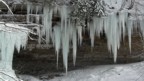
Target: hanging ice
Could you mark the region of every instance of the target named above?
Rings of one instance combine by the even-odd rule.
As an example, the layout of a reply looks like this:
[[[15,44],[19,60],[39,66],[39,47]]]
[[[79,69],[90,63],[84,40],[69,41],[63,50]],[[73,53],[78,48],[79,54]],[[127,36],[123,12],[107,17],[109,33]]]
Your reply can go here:
[[[131,2],[130,0],[103,0],[100,2],[104,2],[105,3],[104,7],[106,15],[105,17],[99,17],[95,16],[89,21],[87,21],[88,25],[88,31],[90,35],[91,41],[91,46],[94,47],[94,43],[95,37],[96,36],[100,37],[101,33],[103,33],[106,35],[108,47],[108,50],[113,53],[114,61],[115,62],[116,62],[117,56],[117,52],[120,47],[121,40],[124,39],[127,34],[128,34],[129,44],[130,52],[131,50],[131,37],[133,29],[134,28],[133,25],[137,25],[138,27],[138,23],[133,21],[129,20],[129,16],[128,13],[130,13],[130,15],[137,14],[139,13],[133,13],[131,12],[135,12],[136,5],[132,5],[133,6],[133,9],[131,11],[127,9],[131,6],[131,5],[126,3]],[[46,43],[48,44],[50,41],[50,39],[55,47],[57,54],[57,67],[58,65],[58,59],[60,47],[62,47],[62,51],[64,64],[67,72],[68,66],[68,56],[70,44],[72,44],[73,50],[73,59],[74,59],[73,63],[75,64],[76,59],[77,45],[82,45],[83,35],[83,29],[84,29],[78,19],[74,26],[72,21],[71,20],[70,15],[69,16],[70,9],[67,5],[63,4],[62,5],[50,6],[46,4],[45,3],[43,10],[43,18],[42,22],[43,27],[41,33],[40,32],[41,36],[46,37]],[[52,27],[52,19],[53,15],[57,15],[60,16],[60,25],[55,25],[57,26]],[[140,26],[141,32],[144,36],[143,30],[144,32],[143,24],[143,20],[139,22]],[[28,13],[32,13],[34,8],[29,6],[31,6],[32,5],[28,5]],[[37,16],[36,19],[37,23],[38,23],[40,19],[41,18]],[[39,9],[37,6],[36,9],[36,13],[37,15]],[[33,21],[28,15],[28,21]],[[134,4],[138,4],[140,3],[136,3]],[[139,8],[142,9],[142,7]]]
[[[65,6],[64,4],[61,8],[60,14],[61,12],[60,16],[61,14],[61,24],[62,38],[62,48],[63,56],[63,60],[66,71],[67,73],[68,67],[68,60],[69,46],[69,39],[70,39],[69,35],[69,31],[70,27],[69,29],[68,18],[68,12],[66,4]],[[70,31],[71,31],[71,30],[70,29]]]
[[[31,8],[31,4],[29,3],[27,3],[27,23],[31,22],[30,21],[30,14],[29,16]]]
[[[61,30],[59,26],[55,26],[54,28],[54,32],[55,42],[55,47],[57,55],[57,69],[58,67],[58,62],[59,58],[58,60],[59,56],[59,52],[61,45],[61,36],[62,38],[61,34]]]
[[[122,11],[120,12],[119,13],[119,27],[121,27],[123,32],[122,31],[123,37],[124,40],[126,29],[125,31],[126,27],[125,24],[127,23],[128,17],[128,13],[123,11]]]
[[[117,50],[120,46],[120,38],[121,34],[119,30],[120,30],[120,27],[118,25],[118,18],[116,14],[112,14],[114,15],[110,15],[106,20],[105,18],[104,25],[104,31],[106,34],[108,46],[108,48],[111,52],[112,50],[112,52],[114,55],[114,62],[116,62],[117,54]]]
[[[82,43],[82,26],[77,26],[78,38],[79,45],[83,44]]]
[[[94,24],[90,24],[90,33],[91,43],[91,47],[94,47],[95,33],[95,28],[96,28],[95,24],[93,25]]]
[[[43,21],[44,26],[42,30],[42,35],[45,35],[46,37],[46,43],[49,44],[50,40],[50,36],[52,33],[52,20],[53,10],[48,7],[50,6],[46,5],[44,6],[44,10],[43,14],[44,12]]]
[[[62,48],[63,56],[63,60],[66,71],[67,74],[68,66],[68,60],[69,46],[69,32],[68,31],[69,29],[68,28],[64,30],[62,34]]]
[[[19,53],[21,46],[24,47],[26,46],[28,38],[29,30],[23,27],[21,27],[15,24],[7,23],[7,24],[3,22],[4,23],[0,22],[0,38],[1,36],[0,41],[0,51],[1,49],[0,58],[1,58],[0,61],[0,72],[3,73],[3,72],[10,76],[11,76],[11,77],[6,76],[2,74],[1,75],[3,79],[4,77],[4,80],[16,81],[17,79],[17,78],[12,68],[13,54],[15,47],[18,51]],[[13,77],[14,78],[10,78],[12,77]]]
[[[133,30],[133,20],[128,20],[127,24],[128,36],[129,43],[130,53],[131,51],[131,37]]]
[[[73,34],[72,38],[73,48],[73,64],[75,65],[76,64],[76,60],[77,48],[77,35],[76,28],[73,28]]]

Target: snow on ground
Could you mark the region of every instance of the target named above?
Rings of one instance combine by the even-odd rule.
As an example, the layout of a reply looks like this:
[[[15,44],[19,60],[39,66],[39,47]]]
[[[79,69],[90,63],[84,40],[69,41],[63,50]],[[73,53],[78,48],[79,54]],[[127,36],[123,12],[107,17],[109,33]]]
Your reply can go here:
[[[42,81],[32,76],[28,75],[19,75],[18,77],[23,80],[26,81]]]
[[[60,77],[55,77],[54,79],[48,80],[43,80],[46,81],[144,81],[144,62],[140,62],[138,63],[129,64],[121,65],[110,65],[98,66],[88,67],[84,69],[76,70],[68,72],[68,74],[64,76]],[[30,76],[28,76],[24,75],[26,76],[21,76],[21,78],[25,79],[27,81],[42,81],[37,79]],[[29,80],[27,79],[30,78]]]

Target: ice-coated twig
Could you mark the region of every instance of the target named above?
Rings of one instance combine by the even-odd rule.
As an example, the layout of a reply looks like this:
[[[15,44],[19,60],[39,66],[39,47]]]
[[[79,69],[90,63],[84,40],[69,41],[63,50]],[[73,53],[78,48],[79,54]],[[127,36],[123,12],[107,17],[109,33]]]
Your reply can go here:
[[[21,80],[17,80],[13,77],[3,72],[0,72],[1,73],[9,77],[15,81],[19,81]],[[6,80],[1,77],[0,77],[2,80],[6,81],[8,80]]]
[[[4,0],[0,0],[0,2],[1,2],[7,7],[11,14],[13,14],[13,13],[9,6],[8,5]]]

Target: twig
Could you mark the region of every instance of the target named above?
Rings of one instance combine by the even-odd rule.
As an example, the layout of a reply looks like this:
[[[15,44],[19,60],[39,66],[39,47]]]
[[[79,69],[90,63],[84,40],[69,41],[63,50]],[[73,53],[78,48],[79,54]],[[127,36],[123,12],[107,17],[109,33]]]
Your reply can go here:
[[[16,81],[20,81],[18,80],[17,80],[13,77],[3,72],[0,72],[1,73],[11,78]],[[5,81],[5,80],[4,79],[4,81]]]

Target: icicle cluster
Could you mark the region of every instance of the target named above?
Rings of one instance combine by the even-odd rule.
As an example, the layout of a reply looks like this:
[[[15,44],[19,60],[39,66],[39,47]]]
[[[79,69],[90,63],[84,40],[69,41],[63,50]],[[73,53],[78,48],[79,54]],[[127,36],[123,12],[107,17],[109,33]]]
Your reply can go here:
[[[40,5],[36,4],[28,3],[27,1],[27,23],[33,23],[40,24],[41,15],[42,9],[42,7]]]
[[[44,37],[45,35],[46,43],[46,44],[50,44],[52,40],[52,42],[55,47],[57,56],[57,68],[58,66],[58,61],[60,49],[62,49],[63,59],[64,65],[67,72],[68,66],[68,57],[70,45],[72,45],[73,49],[73,52],[74,66],[76,61],[77,45],[81,45],[82,43],[83,26],[84,27],[86,27],[80,24],[82,23],[77,21],[79,20],[75,20],[78,22],[73,22],[73,19],[72,19],[70,14],[72,10],[70,9],[72,8],[65,5],[62,5],[54,7],[54,8],[47,5],[44,5],[43,12],[43,27],[41,33],[41,37]],[[87,14],[86,17],[88,18],[92,18],[92,19],[87,21],[87,26],[91,40],[91,46],[94,47],[95,37],[96,36],[100,37],[101,33],[105,33],[107,40],[108,47],[109,51],[113,53],[114,61],[115,62],[116,62],[117,56],[117,51],[120,47],[121,40],[124,40],[125,36],[128,35],[129,44],[130,52],[131,50],[131,36],[133,32],[134,26],[134,20],[131,20],[129,14],[127,14],[133,11],[131,11],[126,10],[128,5],[122,4],[126,1],[122,0],[121,1],[117,0],[102,0],[106,3],[105,7],[102,7],[102,9],[106,9],[106,12],[105,12],[107,16],[101,17],[99,16],[89,15],[94,17],[87,17]],[[60,23],[60,25],[58,21],[52,28],[52,19],[54,14],[58,14],[60,17],[61,18]],[[144,35],[143,20],[139,22],[140,26],[139,29],[141,30],[143,37]],[[32,13],[30,11],[34,8],[29,5],[28,6],[28,13]],[[105,14],[101,11],[97,11],[101,13],[98,14]],[[29,15],[27,21],[30,22],[29,19]],[[119,1],[119,5],[118,3]]]

